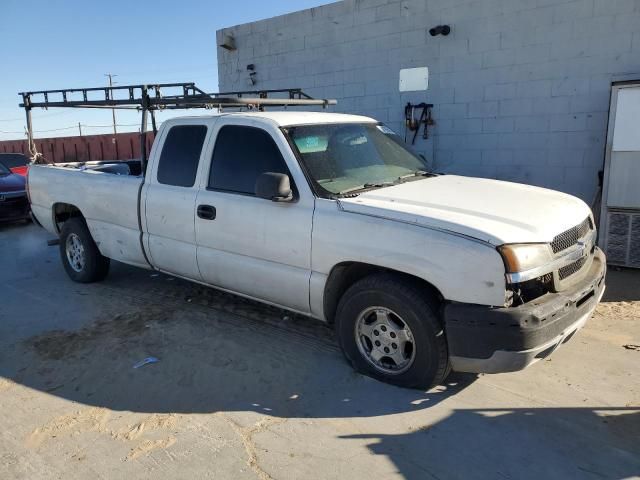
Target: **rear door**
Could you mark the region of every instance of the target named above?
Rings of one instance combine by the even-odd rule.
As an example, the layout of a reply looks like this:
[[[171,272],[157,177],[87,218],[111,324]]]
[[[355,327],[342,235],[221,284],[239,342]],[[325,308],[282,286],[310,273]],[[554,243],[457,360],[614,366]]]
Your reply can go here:
[[[159,140],[160,152],[152,152],[159,158],[152,165],[145,184],[144,199],[146,230],[146,248],[153,266],[163,271],[196,280],[201,280],[196,259],[195,225],[194,225],[197,190],[196,182],[201,158],[204,154],[207,136],[211,122],[206,119],[180,119],[162,132],[162,136]]]
[[[309,285],[311,270],[311,236],[314,198],[299,166],[281,131],[275,125],[223,116],[216,125],[213,134],[215,143],[211,157],[206,159],[207,167],[197,199],[196,231],[198,263],[204,282],[248,296],[303,312],[309,312]],[[293,202],[275,202],[256,197],[254,192],[257,176],[266,172],[289,174],[295,197]]]

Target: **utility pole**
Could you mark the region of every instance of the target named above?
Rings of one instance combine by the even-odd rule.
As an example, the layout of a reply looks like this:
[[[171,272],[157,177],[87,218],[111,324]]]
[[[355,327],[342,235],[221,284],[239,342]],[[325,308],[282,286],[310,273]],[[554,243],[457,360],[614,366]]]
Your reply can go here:
[[[112,109],[113,131],[115,136],[117,134],[116,125],[116,123],[115,108],[112,108]],[[109,86],[112,87],[113,85],[113,77],[114,77],[118,76],[115,74],[108,73],[104,75],[109,78]],[[114,90],[110,89],[110,96],[113,101],[113,91]]]
[[[79,136],[82,137],[82,133],[81,124],[79,121],[78,125],[79,131]]]

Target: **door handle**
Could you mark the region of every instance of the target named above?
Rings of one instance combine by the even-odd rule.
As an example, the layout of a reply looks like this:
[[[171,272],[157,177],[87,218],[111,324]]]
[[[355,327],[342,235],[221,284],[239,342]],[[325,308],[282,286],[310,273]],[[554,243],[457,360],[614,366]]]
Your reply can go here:
[[[216,208],[212,206],[208,205],[199,205],[197,208],[197,214],[199,218],[206,220],[214,220],[216,217]]]

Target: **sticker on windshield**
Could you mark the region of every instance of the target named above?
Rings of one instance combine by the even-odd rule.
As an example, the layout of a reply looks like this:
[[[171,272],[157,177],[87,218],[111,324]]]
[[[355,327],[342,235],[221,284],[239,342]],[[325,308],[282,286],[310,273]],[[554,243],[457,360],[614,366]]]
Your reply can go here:
[[[391,129],[385,125],[377,125],[377,128],[383,133],[387,135],[396,135],[396,133]]]
[[[301,154],[321,152],[326,150],[328,145],[328,138],[324,137],[316,136],[308,136],[294,139],[294,141],[299,150]]]

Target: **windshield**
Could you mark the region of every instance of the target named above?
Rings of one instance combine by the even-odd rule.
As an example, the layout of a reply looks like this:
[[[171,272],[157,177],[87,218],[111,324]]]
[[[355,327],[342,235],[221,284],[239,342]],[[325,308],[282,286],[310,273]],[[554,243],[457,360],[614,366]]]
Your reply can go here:
[[[323,189],[332,194],[344,194],[372,188],[388,186],[414,178],[419,178],[427,174],[426,161],[413,153],[404,146],[401,139],[387,127],[372,123],[364,124],[345,123],[288,127],[287,132],[313,180]]]
[[[1,163],[0,164],[0,176],[5,176],[10,174],[11,173],[10,170]]]

